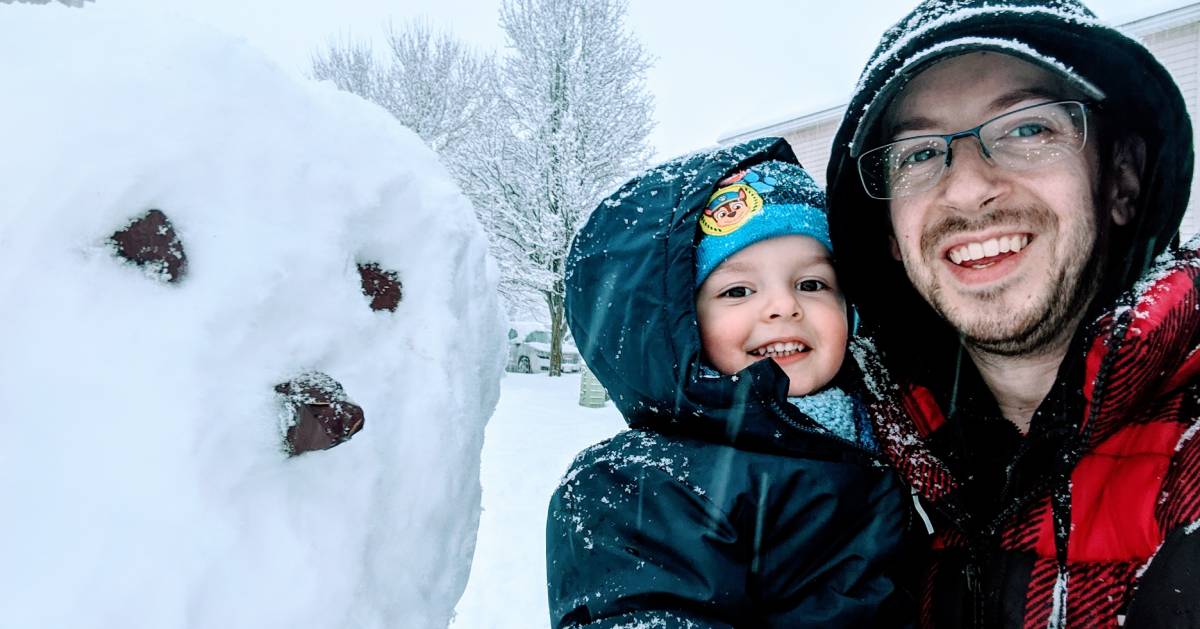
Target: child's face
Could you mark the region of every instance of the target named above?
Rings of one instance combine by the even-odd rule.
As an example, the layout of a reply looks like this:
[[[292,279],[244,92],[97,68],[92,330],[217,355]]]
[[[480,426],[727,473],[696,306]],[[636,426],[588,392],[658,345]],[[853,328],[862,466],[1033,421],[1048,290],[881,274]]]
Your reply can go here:
[[[848,331],[845,304],[837,283],[829,252],[812,237],[792,235],[773,238],[756,243],[725,259],[705,280],[698,291],[696,303],[701,340],[706,358],[719,371],[728,375],[739,371],[756,361],[769,358],[775,361],[789,377],[789,396],[806,395],[826,385],[840,369],[846,351]]]

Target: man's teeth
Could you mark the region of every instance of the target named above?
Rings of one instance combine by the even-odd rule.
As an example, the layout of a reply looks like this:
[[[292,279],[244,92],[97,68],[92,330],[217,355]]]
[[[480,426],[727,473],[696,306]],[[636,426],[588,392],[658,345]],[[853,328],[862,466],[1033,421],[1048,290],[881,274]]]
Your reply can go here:
[[[780,342],[766,345],[750,352],[753,355],[769,357],[774,356],[782,356],[804,351],[809,349],[806,345],[796,342]]]
[[[952,249],[948,255],[951,261],[956,264],[960,264],[998,255],[1002,253],[1010,252],[1015,253],[1020,251],[1029,244],[1029,235],[1018,235],[1004,236],[980,242],[974,242]]]

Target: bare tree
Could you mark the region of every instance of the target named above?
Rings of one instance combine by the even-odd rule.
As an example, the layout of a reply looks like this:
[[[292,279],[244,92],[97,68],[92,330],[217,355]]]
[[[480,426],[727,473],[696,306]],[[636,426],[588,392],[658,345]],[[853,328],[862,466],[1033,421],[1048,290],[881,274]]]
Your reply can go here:
[[[388,56],[379,60],[368,42],[350,40],[332,41],[312,57],[312,76],[320,80],[330,80],[341,89],[357,94],[382,106],[413,131],[449,163],[461,148],[464,138],[478,131],[484,115],[493,108],[497,93],[495,85],[496,67],[492,56],[476,52],[447,33],[436,32],[423,22],[413,22],[401,28],[388,27]]]
[[[564,315],[565,263],[572,237],[602,198],[648,160],[652,102],[643,82],[649,63],[645,52],[624,26],[626,7],[624,0],[505,0],[501,9],[501,24],[507,35],[509,54],[503,59],[500,76],[502,95],[491,127],[495,132],[471,136],[473,160],[464,161],[459,180],[477,205],[501,269],[505,294],[539,294],[545,302],[551,323],[551,376],[561,374],[561,348],[566,329]]]
[[[381,85],[387,83],[390,69],[378,62],[371,44],[363,40],[344,39],[346,40],[330,40],[325,49],[315,52],[312,57],[312,76],[317,79],[331,81],[341,90],[353,93],[373,102],[380,103]],[[396,111],[388,110],[396,116]]]

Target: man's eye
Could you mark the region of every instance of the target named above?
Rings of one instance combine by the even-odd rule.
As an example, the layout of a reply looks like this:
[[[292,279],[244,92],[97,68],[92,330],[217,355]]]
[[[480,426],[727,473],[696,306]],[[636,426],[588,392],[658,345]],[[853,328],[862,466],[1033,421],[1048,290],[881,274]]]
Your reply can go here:
[[[915,150],[903,156],[900,161],[900,165],[916,165],[934,159],[939,156],[941,152],[933,148],[927,147]]]
[[[796,286],[799,291],[806,292],[815,292],[825,290],[829,288],[828,284],[818,279],[806,279],[798,282]]]
[[[719,294],[719,297],[740,298],[746,297],[751,294],[751,290],[746,287],[732,287]]]
[[[1043,124],[1034,122],[1030,122],[1018,126],[1009,131],[1006,137],[1017,138],[1028,138],[1046,133],[1049,129]]]
[[[934,141],[924,140],[916,140],[907,144],[902,142],[896,145],[892,151],[889,161],[893,176],[899,176],[905,171],[927,167],[939,163],[938,160],[945,154],[945,150]]]

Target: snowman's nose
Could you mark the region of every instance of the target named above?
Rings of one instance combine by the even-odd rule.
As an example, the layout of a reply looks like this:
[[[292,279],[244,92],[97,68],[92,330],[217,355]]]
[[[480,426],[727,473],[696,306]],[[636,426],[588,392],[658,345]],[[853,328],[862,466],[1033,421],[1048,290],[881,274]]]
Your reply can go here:
[[[286,451],[292,456],[311,451],[329,449],[348,440],[363,428],[365,417],[363,409],[348,399],[341,384],[326,374],[318,372],[310,372],[275,386],[275,390],[284,405],[289,417],[284,433]]]

